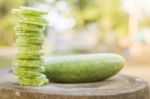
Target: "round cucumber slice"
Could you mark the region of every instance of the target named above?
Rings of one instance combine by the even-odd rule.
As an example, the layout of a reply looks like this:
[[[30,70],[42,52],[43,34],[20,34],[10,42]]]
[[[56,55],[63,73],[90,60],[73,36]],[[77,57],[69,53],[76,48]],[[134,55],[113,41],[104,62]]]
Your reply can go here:
[[[20,7],[20,9],[21,13],[25,14],[34,15],[38,15],[36,16],[48,14],[48,12],[39,10],[33,8],[25,7]]]
[[[31,54],[21,53],[17,53],[16,56],[17,59],[30,59],[28,60],[32,59],[31,60],[37,59],[41,59],[43,57],[40,55]]]
[[[44,63],[45,62],[41,59],[35,60],[24,60],[18,59],[20,60],[17,59],[14,64],[15,66],[26,67],[39,67],[43,65]]]
[[[41,44],[45,41],[43,40],[45,39],[41,38],[30,37],[18,36],[16,40],[16,43],[22,43],[35,44]]]
[[[38,55],[39,56],[44,54],[43,51],[39,50],[27,50],[23,49],[25,50],[19,50],[19,53],[17,54],[25,54],[34,55]]]
[[[34,67],[27,67],[23,66],[25,67],[21,66],[23,67],[19,66],[15,66],[13,69],[13,71],[31,71],[43,73],[45,71],[45,67],[44,66]]]
[[[19,78],[20,80],[19,79],[19,84],[25,86],[40,86],[48,84],[49,80],[47,79],[45,75],[42,74],[42,75],[34,77],[35,78]]]
[[[31,16],[41,16],[47,14],[49,12],[38,10],[33,8],[25,7],[20,7],[20,9],[13,9],[12,12],[13,13],[17,15]]]
[[[42,49],[42,47],[38,46],[40,47],[29,47],[31,48],[27,47],[19,47],[18,50],[22,52],[23,51],[28,51],[26,52],[31,51],[36,51],[37,52],[38,51],[42,53],[44,53]]]
[[[25,17],[21,16],[23,17],[19,17],[21,18],[17,21],[20,23],[24,23],[33,24],[37,25],[44,26],[48,23],[48,21],[41,17],[30,17],[32,16]]]
[[[12,71],[14,72],[13,73],[20,77],[27,77],[34,78],[34,76],[40,76],[42,73],[35,71],[29,71],[23,70],[25,71],[20,71],[20,69],[16,69]]]
[[[28,31],[17,31],[15,32],[16,36],[32,37],[39,38],[41,38],[39,37],[44,38],[44,34],[42,32]]]
[[[15,31],[34,31],[41,32],[45,29],[43,28],[45,27],[37,25],[33,24],[23,23],[17,23],[15,27],[14,28]]]
[[[29,44],[25,42],[17,42],[13,44],[15,45],[13,46],[18,46],[20,48],[24,47],[33,48],[33,47],[36,48],[42,48],[42,44],[35,44],[31,43]]]

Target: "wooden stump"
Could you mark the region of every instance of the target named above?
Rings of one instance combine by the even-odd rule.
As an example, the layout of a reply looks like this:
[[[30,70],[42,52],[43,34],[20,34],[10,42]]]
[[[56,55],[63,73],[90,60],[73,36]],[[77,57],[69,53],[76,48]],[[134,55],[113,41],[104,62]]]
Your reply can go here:
[[[7,72],[7,73],[4,74],[0,76],[0,99],[149,99],[148,90],[148,84],[144,81],[138,78],[128,76],[124,75],[118,75],[110,79],[106,80],[102,82],[87,83],[77,84],[64,84],[50,83],[49,85],[40,87],[35,87],[19,86],[17,83],[17,78],[12,74]]]

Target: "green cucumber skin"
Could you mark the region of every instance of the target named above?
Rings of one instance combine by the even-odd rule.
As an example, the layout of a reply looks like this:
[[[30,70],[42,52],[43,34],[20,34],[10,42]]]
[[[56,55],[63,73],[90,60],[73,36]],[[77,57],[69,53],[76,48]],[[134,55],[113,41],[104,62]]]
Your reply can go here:
[[[119,55],[110,53],[103,53],[99,54],[93,54],[81,55],[67,56],[63,56],[54,58],[50,58],[45,61],[46,70],[45,73],[49,80],[53,82],[68,83],[78,83],[91,82],[104,80],[115,75],[116,74],[122,69],[125,63],[125,61],[123,57]]]

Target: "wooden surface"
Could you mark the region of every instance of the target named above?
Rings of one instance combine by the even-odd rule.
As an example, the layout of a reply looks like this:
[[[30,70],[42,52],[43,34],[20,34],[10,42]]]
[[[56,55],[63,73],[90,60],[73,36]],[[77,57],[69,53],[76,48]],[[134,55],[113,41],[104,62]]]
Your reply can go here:
[[[49,85],[40,87],[35,87],[19,86],[17,83],[17,78],[9,72],[6,70],[2,72],[0,72],[1,76],[0,77],[0,99],[149,99],[148,92],[148,84],[144,81],[138,78],[126,76],[124,75],[118,75],[112,78],[102,82],[89,83],[75,84],[62,84],[50,83]]]

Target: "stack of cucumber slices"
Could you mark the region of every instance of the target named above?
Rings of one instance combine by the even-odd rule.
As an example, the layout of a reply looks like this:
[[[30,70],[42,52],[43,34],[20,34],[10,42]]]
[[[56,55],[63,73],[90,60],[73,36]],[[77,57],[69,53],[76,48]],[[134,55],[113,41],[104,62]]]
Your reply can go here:
[[[19,83],[20,85],[29,86],[41,86],[46,84],[49,82],[45,75],[43,74],[45,70],[44,66],[42,65],[44,64],[43,61],[42,56],[43,54],[42,49],[42,45],[44,40],[44,36],[43,31],[44,30],[47,23],[47,22],[44,17],[45,14],[47,14],[47,12],[40,11],[32,8],[25,7],[21,7],[18,9],[13,9],[13,13],[18,16],[18,20],[14,29],[15,31],[16,37],[16,41],[15,45],[17,46],[19,50],[17,54],[16,55],[15,67],[14,67],[13,71],[19,78]]]

